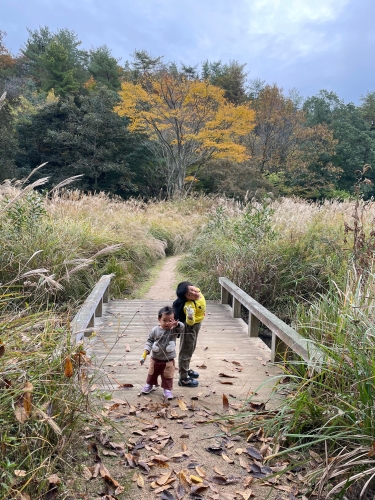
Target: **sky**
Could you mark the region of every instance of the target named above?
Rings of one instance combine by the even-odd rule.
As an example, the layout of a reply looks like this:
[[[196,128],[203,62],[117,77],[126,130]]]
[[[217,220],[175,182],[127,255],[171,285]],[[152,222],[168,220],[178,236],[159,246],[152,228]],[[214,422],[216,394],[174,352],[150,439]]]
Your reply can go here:
[[[286,91],[296,88],[304,98],[317,94],[322,89],[336,92],[343,101],[359,104],[361,96],[375,90],[375,32],[374,28],[375,0],[0,0],[0,28],[6,32],[5,44],[15,55],[28,38],[27,28],[34,30],[46,25],[53,31],[64,27],[74,31],[82,42],[83,49],[107,45],[120,63],[130,59],[134,50],[145,50],[152,56],[162,56],[165,62],[172,61],[190,66],[200,65],[204,60],[228,62],[234,60],[245,65],[249,80],[260,79],[269,84],[275,83]]]

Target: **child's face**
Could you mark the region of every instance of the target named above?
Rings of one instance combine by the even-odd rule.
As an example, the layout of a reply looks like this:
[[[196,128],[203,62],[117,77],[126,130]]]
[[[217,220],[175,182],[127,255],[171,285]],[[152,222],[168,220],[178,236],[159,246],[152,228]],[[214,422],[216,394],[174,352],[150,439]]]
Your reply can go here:
[[[192,286],[188,286],[188,290],[185,296],[188,300],[196,300],[200,297],[200,293],[198,288],[194,286],[190,285]]]
[[[158,320],[161,328],[166,330],[171,329],[171,326],[174,322],[174,316],[173,314],[169,314],[163,313],[162,315]]]

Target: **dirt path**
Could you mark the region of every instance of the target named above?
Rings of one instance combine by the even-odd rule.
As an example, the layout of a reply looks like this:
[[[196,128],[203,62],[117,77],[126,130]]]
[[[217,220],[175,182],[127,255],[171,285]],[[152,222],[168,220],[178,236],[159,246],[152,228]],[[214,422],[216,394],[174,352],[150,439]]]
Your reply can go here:
[[[178,262],[182,257],[178,255],[176,256],[165,258],[165,262],[160,272],[159,273],[155,282],[144,296],[144,299],[153,300],[163,300],[163,299],[171,301],[175,300],[175,292],[177,284],[177,280],[176,276],[177,274],[176,267]]]

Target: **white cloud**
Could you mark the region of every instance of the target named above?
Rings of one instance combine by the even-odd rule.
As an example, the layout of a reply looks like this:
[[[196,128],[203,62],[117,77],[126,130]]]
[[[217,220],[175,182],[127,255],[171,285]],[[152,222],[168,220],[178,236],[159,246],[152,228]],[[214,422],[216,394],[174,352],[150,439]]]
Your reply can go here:
[[[251,33],[264,34],[281,34],[290,35],[297,32],[307,25],[322,23],[333,20],[338,16],[349,0],[246,0],[246,2],[250,18],[248,26]]]

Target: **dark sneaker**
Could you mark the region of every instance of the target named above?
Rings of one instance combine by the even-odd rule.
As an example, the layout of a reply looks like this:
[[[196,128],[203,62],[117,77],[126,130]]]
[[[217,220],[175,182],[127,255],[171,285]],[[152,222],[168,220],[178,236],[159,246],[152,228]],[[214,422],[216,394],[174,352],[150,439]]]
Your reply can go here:
[[[179,380],[178,385],[184,387],[196,387],[200,384],[199,383],[198,381],[191,378],[184,378]]]
[[[199,378],[199,373],[193,370],[189,369],[188,372],[188,377],[191,378],[195,379]]]

